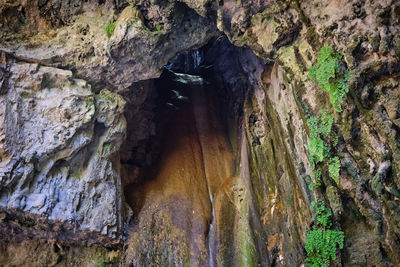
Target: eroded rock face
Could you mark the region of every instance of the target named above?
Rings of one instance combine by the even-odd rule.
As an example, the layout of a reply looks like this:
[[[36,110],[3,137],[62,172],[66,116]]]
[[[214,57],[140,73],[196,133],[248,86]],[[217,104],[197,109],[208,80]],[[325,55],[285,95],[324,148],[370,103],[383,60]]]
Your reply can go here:
[[[70,10],[53,21],[53,17],[42,11],[40,3],[36,2],[21,2],[3,5],[3,14],[8,17],[17,16],[20,21],[16,23],[21,29],[18,33],[9,31],[6,26],[1,34],[4,38],[0,48],[20,59],[50,66],[60,67],[74,70],[78,76],[90,82],[94,85],[105,84],[121,91],[138,81],[158,77],[164,65],[177,53],[187,49],[204,45],[212,36],[216,36],[218,32],[212,18],[202,17],[182,3],[173,1],[160,5],[153,5],[148,1],[140,1],[136,4],[124,2],[116,4],[110,0],[100,5],[97,1],[90,1],[86,3],[77,5],[70,1],[67,5],[61,1],[46,4],[53,7],[62,6],[63,10]],[[39,22],[48,25],[45,29],[32,36],[30,32],[34,24]],[[104,30],[108,24],[113,22],[117,23],[112,36],[107,36]],[[24,10],[35,10],[40,14],[31,19],[24,14]],[[5,19],[6,25],[14,25]]]
[[[116,237],[122,232],[124,212],[120,177],[133,177],[122,180],[123,185],[136,182],[142,168],[151,164],[156,158],[151,140],[158,134],[154,109],[156,97],[151,79],[160,76],[163,67],[176,53],[202,46],[211,38],[223,32],[234,45],[248,47],[264,60],[257,58],[248,50],[217,43],[203,50],[199,74],[211,77],[223,99],[221,109],[232,116],[227,119],[229,138],[239,171],[216,186],[213,223],[217,242],[212,244],[214,261],[222,265],[233,259],[249,264],[265,257],[264,263],[286,266],[299,266],[304,262],[305,231],[310,228],[310,203],[317,196],[326,200],[333,210],[336,228],[345,232],[345,247],[338,260],[345,265],[393,265],[400,261],[399,160],[399,140],[400,6],[397,1],[238,1],[234,0],[218,1],[68,1],[5,1],[0,6],[1,39],[0,50],[14,56],[13,61],[2,53],[0,69],[0,162],[0,203],[3,207],[16,208],[70,223],[80,229],[86,229]],[[307,73],[322,45],[329,45],[344,55],[344,60],[351,73],[350,92],[343,106],[343,112],[335,114],[335,130],[339,136],[337,152],[341,162],[341,175],[339,185],[326,178],[321,188],[313,192],[308,189],[311,172],[307,154],[308,132],[305,115],[316,114],[323,109],[331,109],[328,96],[311,82]],[[151,245],[147,224],[149,220],[160,223],[155,236],[160,239],[155,254],[167,257],[177,244],[172,242],[163,247],[162,233],[168,232],[169,217],[155,207],[136,211],[137,221],[131,240],[143,240],[143,248],[137,249],[129,242],[129,255],[135,255]],[[128,137],[123,150],[119,149],[125,134],[123,99],[109,91],[119,91],[127,99]],[[204,245],[206,232],[198,235],[204,253],[200,255],[201,260],[192,259],[193,264],[205,261],[210,250]],[[182,227],[175,237],[186,241],[190,227]],[[103,29],[114,20],[117,24],[113,34],[106,36]],[[182,263],[192,256],[183,251],[176,259]],[[249,232],[259,234],[260,238],[240,240],[242,236],[252,236]],[[119,171],[119,150],[123,165],[133,165]],[[147,200],[150,208],[149,195],[137,197],[136,201]],[[168,187],[156,182],[154,187],[164,191]],[[207,228],[208,212],[203,223],[200,229]],[[161,210],[174,206],[168,201]],[[183,186],[185,197],[190,190]],[[233,245],[226,245],[234,238]]]
[[[15,62],[10,60],[7,67],[8,77],[6,89],[1,98],[1,166],[0,170],[1,184],[1,206],[43,215],[52,220],[59,220],[71,223],[78,229],[93,230],[112,237],[120,236],[124,212],[121,196],[121,187],[118,166],[118,151],[125,135],[126,125],[123,113],[125,102],[121,97],[105,89],[95,94],[84,80],[74,79],[71,71],[41,66],[37,64]]]

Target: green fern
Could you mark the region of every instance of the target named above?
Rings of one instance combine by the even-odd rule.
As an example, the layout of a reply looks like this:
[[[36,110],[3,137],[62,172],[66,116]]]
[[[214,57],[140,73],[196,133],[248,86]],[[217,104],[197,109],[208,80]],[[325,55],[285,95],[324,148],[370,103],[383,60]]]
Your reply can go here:
[[[324,46],[320,51],[317,57],[317,63],[309,69],[309,76],[313,83],[318,85],[325,92],[329,93],[330,101],[334,109],[339,112],[342,111],[341,106],[345,97],[349,90],[348,83],[349,77],[350,79],[350,74],[348,70],[341,70],[339,63],[342,61],[343,55],[339,53],[333,51],[332,47],[328,46]]]
[[[340,163],[339,157],[333,155],[334,149],[338,143],[338,137],[333,130],[334,116],[323,109],[318,116],[307,116],[307,124],[310,131],[308,147],[309,158],[311,169],[311,177],[312,181],[309,187],[312,190],[317,186],[321,185],[321,177],[328,172],[330,177],[338,184],[339,183]],[[305,247],[307,254],[306,262],[308,266],[319,267],[329,267],[331,260],[336,260],[336,253],[338,248],[342,250],[344,241],[344,233],[340,231],[331,230],[332,224],[331,218],[332,212],[329,208],[325,206],[322,200],[312,201],[311,208],[313,214],[312,218],[314,225],[312,230],[306,232],[306,243]],[[345,97],[349,90],[348,83],[350,76],[349,70],[343,70],[340,66],[343,56],[339,53],[334,52],[330,46],[324,46],[319,52],[316,65],[309,69],[309,78],[324,91],[329,93],[330,102],[335,110],[338,112],[342,111],[341,106]]]
[[[309,154],[312,159],[312,161],[318,163],[318,162],[322,162],[325,158],[325,143],[321,138],[317,137],[315,138],[310,138],[308,146],[308,150]]]
[[[342,249],[344,241],[344,233],[340,231],[330,230],[329,229],[332,225],[331,219],[332,214],[331,210],[324,205],[323,200],[312,201],[311,208],[314,212],[312,218],[316,222],[312,230],[306,232],[306,244],[305,248],[307,253],[307,257],[306,262],[309,266],[313,266],[318,267],[322,266],[326,267],[330,265],[330,260],[335,260],[337,248]]]
[[[307,253],[307,257],[306,262],[308,266],[317,267],[328,267],[330,264],[330,260],[336,260],[336,252],[338,248],[343,250],[344,238],[344,233],[341,231],[331,230],[327,230],[320,228],[313,227],[313,230],[308,231],[306,234],[306,242],[305,249]]]
[[[321,184],[322,170],[319,168],[313,168],[316,166],[313,166],[315,164],[312,164],[312,169],[311,176],[312,181],[309,187],[310,190],[314,190],[314,188],[320,186]]]
[[[332,213],[330,209],[325,206],[322,200],[316,200],[311,203],[311,209],[316,211],[312,217],[312,220],[316,220],[316,224],[325,228],[330,227],[331,225],[330,216],[331,218]]]
[[[311,177],[313,185],[310,187],[319,186],[320,184],[320,179],[322,175],[321,164],[328,162],[329,176],[337,183],[338,183],[340,167],[340,161],[338,157],[332,158],[332,148],[336,146],[338,141],[338,136],[333,132],[334,114],[329,114],[326,110],[322,110],[319,116],[308,116],[307,122],[310,132],[308,146],[309,159],[312,171]]]
[[[329,176],[337,183],[335,184],[339,184],[339,180],[340,166],[340,161],[338,157],[337,156],[332,158],[329,161]]]
[[[333,115],[326,114],[326,111],[322,111],[322,116],[310,117],[308,118],[307,122],[310,132],[310,137],[308,146],[308,150],[311,158],[317,162],[322,162],[327,156],[329,149],[326,144],[323,138],[327,138],[331,132],[333,121]]]
[[[330,114],[325,110],[321,110],[320,115],[315,117],[309,116],[307,120],[307,125],[309,126],[310,132],[310,136],[313,137],[319,136],[328,137],[331,133],[334,120],[334,115]]]

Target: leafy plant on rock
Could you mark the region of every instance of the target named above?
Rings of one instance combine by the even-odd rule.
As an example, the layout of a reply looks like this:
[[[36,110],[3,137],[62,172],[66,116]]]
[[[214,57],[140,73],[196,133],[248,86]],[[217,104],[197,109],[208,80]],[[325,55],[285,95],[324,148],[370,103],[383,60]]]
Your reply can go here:
[[[328,114],[325,110],[321,111],[321,116],[317,116],[315,117],[309,116],[307,120],[307,124],[310,130],[310,137],[308,146],[308,150],[311,157],[313,161],[318,162],[322,162],[328,155],[329,151],[329,147],[323,139],[330,138],[332,128],[333,120],[333,114]]]
[[[305,248],[307,253],[307,257],[306,262],[309,266],[316,267],[328,267],[330,264],[330,260],[336,260],[336,254],[337,248],[343,249],[344,237],[344,233],[340,231],[318,228],[314,227],[313,230],[308,231],[306,235],[306,244]]]
[[[310,166],[312,171],[311,176],[312,181],[310,185],[311,190],[321,185],[321,177],[327,173],[337,184],[339,183],[340,163],[339,157],[334,155],[335,149],[338,142],[338,137],[333,130],[334,116],[323,109],[318,116],[309,115],[307,118],[307,125],[310,130],[308,148]],[[328,267],[331,260],[336,260],[336,253],[338,248],[342,250],[344,242],[344,232],[331,229],[333,225],[331,219],[332,213],[330,209],[326,207],[322,200],[316,200],[310,205],[313,212],[312,220],[314,224],[311,230],[307,231],[305,248],[307,255],[306,262],[308,266],[317,267]],[[324,46],[320,51],[317,57],[317,63],[309,69],[309,78],[320,88],[329,94],[330,102],[333,108],[337,112],[341,112],[343,101],[349,91],[348,82],[350,75],[348,70],[344,68],[342,61],[343,55],[334,51],[330,46]]]
[[[339,184],[339,180],[340,166],[340,161],[338,157],[336,156],[330,159],[329,160],[329,176],[337,183],[335,184]]]
[[[111,37],[114,33],[115,28],[116,24],[116,22],[111,22],[104,28],[106,29],[104,29],[107,36],[107,37]]]
[[[321,47],[321,49],[317,57],[317,63],[309,69],[309,76],[313,83],[318,85],[322,90],[328,93],[330,97],[330,101],[334,109],[338,112],[342,111],[341,106],[345,97],[349,90],[348,83],[350,76],[349,71],[344,68],[341,63],[342,63],[343,55],[339,53],[333,51],[332,47],[328,46]]]
[[[338,248],[341,249],[343,248],[344,238],[344,233],[340,231],[329,229],[332,225],[330,218],[332,214],[331,210],[324,205],[323,201],[317,200],[312,203],[312,209],[316,211],[313,216],[315,223],[312,230],[306,232],[306,244],[305,249],[307,253],[307,257],[306,262],[309,266],[316,267],[328,267],[331,260],[336,260],[336,253]]]
[[[325,206],[322,200],[317,200],[312,202],[311,207],[312,210],[315,210],[315,212],[312,217],[312,220],[316,220],[316,224],[324,227],[324,228],[332,226],[331,225],[331,223],[330,218],[332,214],[331,210]]]
[[[308,116],[307,122],[310,132],[308,146],[309,159],[312,170],[312,187],[315,185],[320,186],[320,179],[323,171],[321,168],[324,162],[328,161],[329,167],[329,173],[332,179],[337,183],[340,169],[340,160],[336,157],[332,157],[332,152],[333,148],[337,143],[337,137],[334,133],[332,128],[334,120],[333,114],[329,114],[326,110],[322,110],[320,116]],[[332,168],[330,167],[332,162]]]

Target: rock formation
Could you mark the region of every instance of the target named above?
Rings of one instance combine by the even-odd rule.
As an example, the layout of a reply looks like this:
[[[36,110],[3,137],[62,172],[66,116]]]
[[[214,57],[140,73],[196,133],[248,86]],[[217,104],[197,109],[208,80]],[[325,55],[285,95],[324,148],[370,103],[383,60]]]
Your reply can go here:
[[[312,202],[320,199],[332,214],[329,228],[344,233],[343,250],[335,246],[331,266],[396,266],[400,264],[400,2],[393,0],[366,1],[318,0],[292,1],[254,0],[97,0],[80,1],[42,0],[21,1],[1,0],[0,8],[0,266],[301,266],[309,256],[305,249],[307,234],[319,224]],[[320,54],[327,47],[335,52],[324,57],[335,56],[333,74],[344,75],[340,78],[329,76],[325,83],[343,83],[332,89],[322,89],[318,74],[314,76],[308,72],[322,61]],[[322,142],[319,148],[325,158],[315,158],[310,144],[315,136]],[[319,128],[318,118],[330,126],[326,134]],[[335,167],[323,161],[337,159]],[[332,69],[323,69],[326,76]]]

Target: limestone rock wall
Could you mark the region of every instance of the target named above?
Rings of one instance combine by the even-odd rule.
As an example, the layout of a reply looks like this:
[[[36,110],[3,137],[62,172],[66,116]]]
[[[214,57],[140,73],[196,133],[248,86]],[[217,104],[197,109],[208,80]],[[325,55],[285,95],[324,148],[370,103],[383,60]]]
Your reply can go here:
[[[52,220],[61,220],[71,223],[78,229],[93,230],[112,237],[121,236],[124,217],[124,209],[121,197],[121,183],[119,173],[118,151],[125,135],[126,125],[123,113],[125,102],[120,96],[105,89],[96,94],[92,91],[90,86],[86,81],[74,78],[71,71],[41,66],[37,64],[16,62],[12,60],[7,60],[7,77],[1,97],[1,166],[0,170],[1,184],[1,206],[43,215]]]
[[[235,43],[246,43],[266,59],[277,59],[273,67],[267,67],[262,77],[263,90],[255,90],[248,117],[250,134],[253,143],[256,177],[260,176],[268,181],[264,194],[274,188],[273,184],[278,182],[277,193],[273,193],[269,201],[267,195],[263,197],[265,211],[260,204],[261,216],[265,216],[266,226],[278,216],[272,214],[279,206],[273,204],[277,198],[282,198],[284,217],[297,235],[283,236],[283,244],[279,246],[283,252],[283,264],[291,265],[292,255],[285,247],[289,244],[297,244],[296,237],[303,241],[307,216],[306,205],[315,197],[307,188],[310,172],[306,147],[308,129],[305,123],[305,115],[310,111],[315,113],[322,109],[331,109],[327,95],[311,83],[306,72],[315,61],[315,55],[323,45],[330,45],[344,54],[347,65],[351,72],[350,92],[344,105],[344,111],[335,117],[339,130],[339,154],[341,161],[341,173],[339,186],[325,179],[325,185],[317,193],[327,200],[334,212],[337,223],[345,234],[345,248],[342,255],[344,265],[387,264],[398,262],[399,241],[397,212],[399,205],[397,163],[398,130],[397,125],[399,63],[397,41],[399,34],[399,22],[398,3],[386,1],[360,3],[335,1],[323,2],[302,1],[288,5],[277,3],[254,17],[241,38],[232,33],[231,39]],[[262,182],[255,186],[260,192]],[[283,149],[284,154],[276,158]],[[278,164],[284,158],[286,163]],[[268,226],[267,231],[275,228]],[[272,158],[275,162],[269,165]],[[291,179],[285,178],[288,173]],[[274,168],[277,172],[271,173]]]
[[[122,232],[125,210],[121,187],[118,152],[125,135],[124,100],[113,92],[122,93],[132,108],[125,112],[130,118],[129,132],[140,131],[122,153],[122,157],[128,160],[141,157],[124,155],[139,150],[147,152],[144,145],[154,133],[152,107],[151,79],[160,76],[164,65],[179,52],[200,47],[223,32],[235,46],[246,46],[264,60],[257,59],[239,48],[228,50],[209,50],[211,56],[230,58],[229,64],[217,60],[211,62],[219,92],[226,93],[225,111],[233,114],[229,123],[231,143],[237,155],[243,155],[242,140],[247,139],[249,171],[248,188],[252,216],[259,218],[271,263],[285,266],[302,265],[304,258],[305,231],[310,227],[310,203],[318,196],[324,198],[334,211],[335,227],[345,232],[345,247],[338,260],[345,265],[394,265],[400,261],[399,160],[400,4],[393,0],[371,1],[313,1],[238,1],[234,0],[216,1],[68,1],[3,1],[0,5],[0,49],[1,53],[0,76],[0,206],[39,214],[49,219],[62,220],[78,227],[117,238]],[[310,173],[307,149],[309,131],[304,115],[331,108],[328,96],[311,82],[307,73],[322,45],[329,45],[344,55],[344,61],[351,74],[350,89],[341,113],[335,113],[335,129],[339,137],[337,153],[341,163],[340,181],[338,185],[326,178],[322,187],[313,193],[308,188]],[[114,33],[108,37],[103,30],[111,21],[116,23]],[[223,204],[219,207],[234,218],[235,214]],[[227,231],[234,236],[236,231]]]
[[[23,1],[3,4],[1,9],[5,22],[0,32],[3,40],[0,45],[0,49],[9,53],[22,60],[35,62],[45,65],[73,69],[79,77],[83,78],[95,86],[105,84],[112,88],[122,91],[135,82],[158,77],[162,69],[175,54],[184,50],[205,44],[209,38],[218,34],[217,28],[213,22],[212,18],[202,17],[179,1],[171,1],[158,5],[154,5],[149,1],[135,1],[131,3],[124,1],[96,1],[92,0],[85,3],[57,1],[47,2],[44,8],[39,1]],[[109,23],[116,23],[112,36],[107,36],[104,30]],[[33,25],[42,24],[47,26],[39,31]],[[34,11],[38,14],[31,19],[30,14]],[[54,11],[58,9],[63,11],[61,13]],[[49,14],[56,14],[54,19]]]

